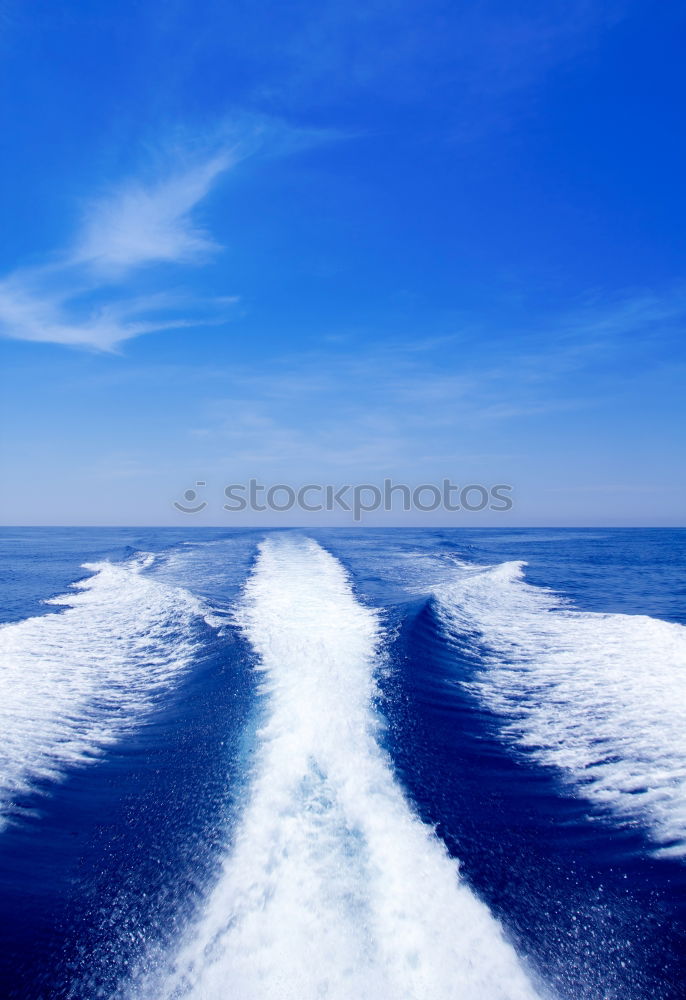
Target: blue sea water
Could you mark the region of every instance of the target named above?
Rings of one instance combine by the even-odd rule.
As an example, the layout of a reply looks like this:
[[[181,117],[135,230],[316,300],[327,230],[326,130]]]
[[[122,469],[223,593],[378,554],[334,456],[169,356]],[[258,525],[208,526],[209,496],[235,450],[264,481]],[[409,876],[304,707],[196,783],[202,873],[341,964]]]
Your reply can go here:
[[[541,529],[228,530],[26,528],[2,530],[2,664],[0,676],[0,996],[10,998],[342,998],[678,1000],[686,990],[686,530]]]

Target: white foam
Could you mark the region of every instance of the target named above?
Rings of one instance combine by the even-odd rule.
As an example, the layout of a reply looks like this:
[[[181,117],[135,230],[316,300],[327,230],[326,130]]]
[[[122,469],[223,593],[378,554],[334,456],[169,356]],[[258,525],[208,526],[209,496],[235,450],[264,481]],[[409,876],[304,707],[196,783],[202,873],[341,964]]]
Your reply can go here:
[[[272,537],[263,544],[238,613],[238,621],[258,655],[268,714],[261,732],[255,774],[234,843],[217,882],[168,969],[138,981],[130,997],[235,998],[239,1000],[391,1000],[532,1000],[537,994],[500,925],[466,885],[440,841],[411,811],[377,742],[374,675],[381,636],[378,614],[356,601],[341,565],[314,541]]]
[[[523,563],[512,562],[493,567],[456,566],[449,581],[434,588],[445,624],[462,636],[475,633],[485,645],[485,663],[469,686],[487,706],[503,718],[503,731],[542,763],[560,768],[581,795],[622,819],[644,825],[657,843],[656,854],[686,855],[686,627],[645,616],[591,613],[574,610],[549,590],[530,585],[523,579]]]
[[[160,584],[142,574],[154,557],[145,554],[126,563],[114,564],[107,562],[84,565],[94,575],[74,586],[73,592],[46,602],[67,608],[61,612],[27,619],[0,627],[0,827],[14,811],[16,798],[32,790],[39,781],[60,779],[67,768],[94,760],[152,707],[158,697],[190,662],[197,642],[192,625],[204,611],[199,602],[184,590]]]

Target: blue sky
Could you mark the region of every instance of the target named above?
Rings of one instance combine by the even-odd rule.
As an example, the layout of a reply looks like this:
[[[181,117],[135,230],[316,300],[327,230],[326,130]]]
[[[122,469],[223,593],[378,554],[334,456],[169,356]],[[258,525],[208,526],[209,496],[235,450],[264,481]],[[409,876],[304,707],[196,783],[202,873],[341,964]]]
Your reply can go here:
[[[2,244],[0,248],[0,329],[3,355],[4,523],[165,524],[184,522],[171,503],[201,479],[208,508],[186,524],[260,523],[259,517],[224,513],[222,487],[254,477],[265,483],[437,482],[513,484],[515,503],[511,514],[432,514],[427,524],[683,524],[686,488],[683,451],[686,296],[684,173],[684,5],[637,2],[297,2],[32,2],[0,1]],[[367,523],[407,523],[398,515],[374,515]]]

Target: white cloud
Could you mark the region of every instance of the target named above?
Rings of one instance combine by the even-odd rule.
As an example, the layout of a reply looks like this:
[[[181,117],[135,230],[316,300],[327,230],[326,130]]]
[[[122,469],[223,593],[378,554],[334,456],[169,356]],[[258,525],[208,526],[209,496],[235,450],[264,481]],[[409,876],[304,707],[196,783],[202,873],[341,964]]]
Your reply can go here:
[[[227,296],[204,303],[162,296],[153,289],[146,295],[127,296],[118,285],[132,272],[150,264],[181,264],[219,247],[193,219],[193,211],[208,194],[214,183],[238,158],[230,151],[223,151],[186,170],[178,171],[147,185],[132,180],[113,193],[89,205],[73,250],[62,252],[46,266],[15,271],[0,282],[0,335],[10,338],[110,350],[123,341],[152,332],[193,325],[202,322],[216,322],[218,314],[236,300]],[[186,315],[182,317],[169,312],[183,305]]]
[[[109,350],[124,341],[151,332],[220,322],[237,297],[223,295],[201,300],[178,296],[173,300],[158,293],[158,270],[152,265],[187,265],[221,248],[199,222],[196,213],[219,179],[237,163],[255,154],[283,156],[340,136],[329,131],[292,128],[282,121],[259,115],[238,115],[220,125],[205,142],[203,155],[197,154],[197,142],[179,143],[174,152],[175,170],[159,170],[156,178],[133,179],[87,203],[75,240],[43,266],[17,270],[0,280],[0,336]],[[139,288],[141,271],[147,291],[134,297],[126,292],[126,280],[135,275]],[[196,154],[189,156],[188,149],[195,146]]]
[[[200,253],[217,249],[217,245],[207,233],[194,222],[192,214],[197,205],[206,197],[217,178],[233,164],[232,156],[227,151],[192,169],[148,186],[135,182],[129,183],[113,194],[91,204],[86,214],[82,231],[72,261],[104,269],[126,270],[155,262],[185,262]]]
[[[65,302],[57,296],[40,295],[15,278],[0,283],[0,334],[18,339],[111,350],[120,342],[147,333],[191,325],[191,320],[158,316],[154,319],[151,314],[160,312],[160,298],[155,295],[114,303],[107,303],[91,310],[82,318],[76,317]]]
[[[233,475],[295,477],[373,477],[381,470],[399,470],[409,480],[452,468],[458,458],[480,473],[503,466],[496,474],[510,476],[520,453],[526,463],[526,420],[544,428],[549,417],[552,425],[566,413],[577,412],[582,422],[590,421],[613,400],[621,408],[639,392],[637,373],[644,385],[647,371],[658,369],[659,361],[651,355],[656,337],[670,339],[686,318],[686,299],[680,287],[655,296],[642,291],[614,301],[599,301],[526,330],[500,329],[472,333],[489,347],[476,358],[471,358],[466,335],[431,340],[393,341],[369,346],[358,341],[330,349],[264,359],[260,372],[233,365],[223,372],[212,371],[218,388],[188,433],[207,457],[208,467],[231,469]],[[185,367],[178,375],[187,383],[190,371]]]

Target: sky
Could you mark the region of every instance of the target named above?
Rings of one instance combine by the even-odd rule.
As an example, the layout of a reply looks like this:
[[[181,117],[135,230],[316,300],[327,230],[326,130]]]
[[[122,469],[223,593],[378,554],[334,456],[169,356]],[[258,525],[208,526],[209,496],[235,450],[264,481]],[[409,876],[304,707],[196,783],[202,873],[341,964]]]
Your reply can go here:
[[[458,3],[433,0],[323,0],[282,4],[260,0],[78,0],[0,0],[0,321],[3,495],[0,522],[7,524],[162,525],[351,523],[347,513],[225,511],[227,484],[417,484],[509,484],[513,502],[510,512],[369,512],[363,524],[502,525],[683,525],[686,521],[686,403],[685,4],[628,0],[476,0]],[[191,515],[177,509],[189,488],[203,509]]]

